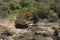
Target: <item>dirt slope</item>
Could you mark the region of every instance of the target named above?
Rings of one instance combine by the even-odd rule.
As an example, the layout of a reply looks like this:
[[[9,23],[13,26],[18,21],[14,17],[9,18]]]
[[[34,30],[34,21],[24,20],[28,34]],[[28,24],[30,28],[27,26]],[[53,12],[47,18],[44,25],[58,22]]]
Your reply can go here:
[[[14,37],[18,35],[19,35],[19,33],[31,32],[29,30],[25,29],[16,29],[15,27],[14,20],[2,19],[0,19],[0,25],[5,27],[11,31],[16,33],[11,37]],[[39,31],[37,32],[40,32],[45,33],[43,32],[47,33],[50,32],[49,33],[53,34],[54,31],[53,31],[52,27],[59,27],[59,23],[50,23],[38,22],[38,24],[37,24],[39,28],[38,29]],[[48,31],[48,32],[47,32],[47,31]]]

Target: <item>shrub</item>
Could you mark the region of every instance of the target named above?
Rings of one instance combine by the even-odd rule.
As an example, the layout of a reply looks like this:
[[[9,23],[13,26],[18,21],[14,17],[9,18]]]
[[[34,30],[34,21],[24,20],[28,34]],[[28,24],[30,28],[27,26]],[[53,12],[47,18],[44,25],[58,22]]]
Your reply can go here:
[[[21,7],[27,7],[31,4],[26,0],[22,0],[20,1]]]
[[[58,18],[57,13],[56,13],[52,10],[50,10],[49,13],[48,18],[50,22],[54,22],[57,21]]]
[[[58,18],[57,13],[56,14],[53,10],[49,10],[49,14],[48,17],[51,18]]]
[[[37,14],[39,18],[44,19],[44,18],[48,18],[48,12],[50,8],[48,8],[50,7],[43,4],[42,4],[37,8],[35,13]]]
[[[0,16],[3,18],[10,16],[9,15],[8,11],[9,13],[9,9],[8,5],[2,4],[0,6]]]
[[[10,3],[10,6],[9,6],[11,10],[17,10],[21,8],[19,4],[17,3]]]

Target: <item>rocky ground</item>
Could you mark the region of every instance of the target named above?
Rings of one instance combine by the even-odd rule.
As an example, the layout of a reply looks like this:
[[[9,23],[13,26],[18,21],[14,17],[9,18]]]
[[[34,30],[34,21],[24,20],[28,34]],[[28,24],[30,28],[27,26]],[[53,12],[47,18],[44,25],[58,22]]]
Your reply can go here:
[[[3,19],[0,19],[0,25],[7,29],[6,30],[8,30],[8,32],[11,31],[13,35],[12,36],[7,36],[5,35],[4,38],[3,37],[0,37],[0,40],[3,40],[4,39],[4,40],[30,40],[28,38],[25,39],[23,37],[20,39],[20,38],[17,38],[21,36],[21,34],[27,33],[25,34],[24,36],[27,35],[26,37],[28,37],[29,36],[30,39],[30,36],[31,36],[31,32],[32,34],[36,33],[38,38],[36,40],[40,40],[40,36],[42,37],[41,40],[54,40],[52,39],[52,36],[54,32],[54,30],[52,29],[52,27],[58,28],[57,29],[60,28],[60,23],[54,22],[53,23],[48,23],[48,22],[38,22],[38,24],[37,23],[38,27],[34,27],[32,26],[32,28],[26,28],[26,29],[17,29],[15,28],[15,25],[13,20],[7,20],[7,19],[5,19],[3,20]],[[41,36],[42,35],[44,34],[46,37],[43,37]],[[35,39],[32,37],[32,39],[31,40]],[[26,34],[30,34],[30,36]],[[0,30],[3,30],[0,28]],[[35,37],[35,35],[33,35]],[[1,32],[1,31],[0,31]],[[1,35],[1,34],[0,34]],[[19,36],[20,35],[20,36]],[[40,36],[39,35],[40,35]]]

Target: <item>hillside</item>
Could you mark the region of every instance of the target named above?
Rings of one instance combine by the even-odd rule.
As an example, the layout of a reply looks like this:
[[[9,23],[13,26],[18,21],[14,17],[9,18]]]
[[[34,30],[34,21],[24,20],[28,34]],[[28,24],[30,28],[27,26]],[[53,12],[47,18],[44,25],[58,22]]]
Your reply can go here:
[[[0,40],[60,40],[60,0],[0,0]],[[23,22],[23,24],[25,20],[27,24],[25,24],[29,27],[25,28],[21,29],[22,28],[16,28],[16,23],[15,22],[18,18],[19,17],[24,20],[22,20]],[[38,20],[36,24],[32,23],[35,21],[36,21],[36,18],[33,17],[37,17],[37,20]],[[18,23],[20,23],[19,20]]]
[[[15,25],[13,20],[11,21],[10,21],[6,19],[0,19],[0,40],[31,40],[36,39],[34,40],[41,40],[39,39],[44,40],[54,40],[52,36],[53,36],[55,30],[52,28],[54,27],[58,29],[59,30],[60,30],[60,23],[56,22],[48,23],[50,22],[38,22],[37,26],[38,25],[39,26],[33,27],[32,25],[29,29],[29,27],[25,29],[19,29],[15,28]],[[60,36],[60,32],[59,31],[59,36]],[[35,37],[36,37],[37,38],[35,38]]]

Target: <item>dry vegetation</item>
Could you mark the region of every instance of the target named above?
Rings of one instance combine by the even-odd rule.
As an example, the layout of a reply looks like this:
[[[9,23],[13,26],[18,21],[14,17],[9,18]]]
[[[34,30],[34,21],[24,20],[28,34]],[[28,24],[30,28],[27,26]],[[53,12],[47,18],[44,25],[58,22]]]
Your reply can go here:
[[[12,26],[8,26],[6,25],[0,26],[0,39],[1,39],[4,40],[2,39],[7,40],[53,40],[52,37],[52,36],[54,32],[55,31],[51,28],[54,27],[58,29],[60,29],[60,23],[54,22],[55,23],[43,22],[38,22],[38,27],[34,27],[32,26],[31,28],[23,29],[17,29],[13,27],[15,26],[10,27]],[[4,21],[8,24],[10,23],[8,22]],[[12,25],[14,24],[9,24]],[[2,24],[4,24],[3,22]],[[11,23],[12,23],[12,22],[11,21]]]
[[[56,40],[54,39],[58,40],[58,37],[59,36],[59,37],[60,39],[60,0],[0,0],[0,40],[54,40],[52,39]],[[39,20],[36,27],[35,25],[34,27],[33,23],[29,24],[29,27],[25,29],[19,29],[15,28],[15,22],[19,24],[25,24],[25,20],[19,20],[21,21],[16,22],[15,20],[17,16],[23,16],[22,19],[24,18],[25,19],[27,20],[30,20],[26,23],[32,22],[30,21],[34,19],[32,19],[34,15],[35,13],[35,15]],[[55,32],[56,33],[58,34],[58,35],[58,36],[56,36],[54,36],[54,31],[56,31],[54,29],[56,28],[59,32],[59,34],[57,32]],[[24,17],[25,17],[27,18],[25,18]]]

